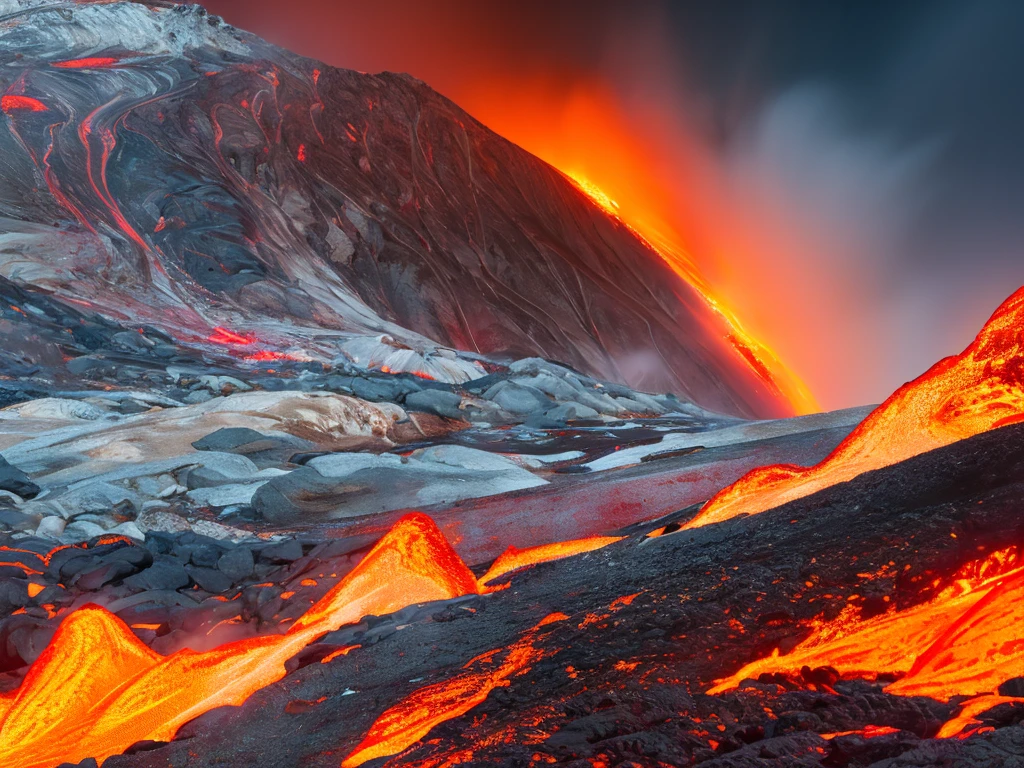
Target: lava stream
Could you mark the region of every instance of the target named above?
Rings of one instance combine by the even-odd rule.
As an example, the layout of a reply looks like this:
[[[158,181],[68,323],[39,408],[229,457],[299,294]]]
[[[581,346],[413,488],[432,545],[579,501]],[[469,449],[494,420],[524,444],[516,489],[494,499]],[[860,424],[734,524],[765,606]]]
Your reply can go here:
[[[865,472],[879,469],[989,430],[1024,420],[1024,291],[1022,287],[998,309],[964,353],[944,359],[919,378],[903,386],[873,412],[824,461],[810,468],[778,464],[754,470],[716,495],[684,529],[689,529],[727,520],[738,515],[759,513],[853,478]]]
[[[621,540],[624,537],[603,537],[596,536],[586,538],[537,546],[521,550],[511,546],[498,557],[478,582],[481,593],[501,590],[505,587],[486,587],[488,583],[508,573],[530,566],[596,550]]]
[[[510,678],[526,671],[531,664],[543,657],[545,653],[535,648],[534,643],[537,631],[545,625],[568,618],[563,614],[551,614],[543,620],[520,640],[505,651],[505,659],[491,670],[464,672],[450,679],[417,690],[379,716],[364,739],[342,763],[342,768],[355,768],[372,759],[397,754],[429,733],[436,725],[464,714],[483,701],[495,688],[509,685]],[[465,667],[493,664],[493,657],[500,651],[493,651],[471,660]]]
[[[293,624],[286,634],[244,639],[201,654],[187,648],[165,658],[146,647],[123,621],[100,606],[86,606],[67,616],[16,692],[0,696],[0,768],[42,768],[92,757],[102,761],[141,740],[168,741],[183,724],[216,707],[241,704],[258,690],[284,677],[286,661],[320,636],[368,615],[386,615],[412,604],[443,600],[483,591],[477,580],[428,516],[416,513],[401,518],[347,576]],[[472,707],[483,689],[489,691],[527,663],[533,652],[527,644],[514,646],[503,666],[481,678],[480,686],[468,682],[461,698],[453,688],[446,710],[451,718]],[[592,550],[618,539],[608,538],[548,545],[518,552],[501,568],[508,570]],[[417,727],[408,726],[403,733],[418,733]]]
[[[1024,618],[1024,566],[978,582],[961,595],[962,582],[920,606],[863,621],[852,621],[844,614],[834,621],[825,623],[790,653],[782,656],[777,653],[747,665],[730,677],[716,682],[709,694],[716,694],[737,687],[742,680],[766,673],[795,673],[803,667],[832,667],[845,676],[873,678],[882,673],[901,676],[885,688],[886,693],[905,696],[923,696],[945,701],[957,696],[983,696],[943,728],[941,736],[953,736],[972,721],[976,714],[1006,701],[1004,697],[994,696],[1002,682],[1020,676],[1024,665],[1024,641],[1018,629]]]
[[[399,520],[352,572],[297,621],[286,634],[242,640],[205,653],[184,650],[164,658],[146,648],[122,621],[101,607],[91,606],[72,613],[61,625],[47,649],[33,665],[9,706],[0,728],[0,767],[37,768],[94,757],[101,761],[141,740],[168,741],[182,724],[215,707],[241,704],[254,692],[285,676],[284,663],[317,637],[369,614],[383,615],[415,602],[449,599],[476,591],[476,581],[429,517],[415,513]]]

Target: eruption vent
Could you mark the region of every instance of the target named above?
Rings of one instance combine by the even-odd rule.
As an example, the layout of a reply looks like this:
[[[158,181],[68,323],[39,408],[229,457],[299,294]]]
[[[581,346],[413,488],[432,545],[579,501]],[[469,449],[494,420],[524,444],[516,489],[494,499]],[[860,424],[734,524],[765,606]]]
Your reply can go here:
[[[694,528],[730,519],[738,515],[759,513],[853,478],[865,472],[879,469],[986,431],[1024,420],[1024,291],[1022,287],[998,309],[964,353],[944,359],[919,378],[901,387],[869,416],[823,462],[809,469],[786,464],[758,468],[717,494],[685,528]]]

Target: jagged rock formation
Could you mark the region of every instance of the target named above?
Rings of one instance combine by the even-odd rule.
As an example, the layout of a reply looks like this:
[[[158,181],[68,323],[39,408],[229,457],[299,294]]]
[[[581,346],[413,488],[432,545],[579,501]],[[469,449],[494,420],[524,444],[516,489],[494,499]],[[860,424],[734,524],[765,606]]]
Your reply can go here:
[[[0,88],[3,112],[0,136],[0,334],[9,339],[8,376],[61,369],[64,358],[111,349],[166,361],[183,354],[234,352],[228,361],[240,366],[285,358],[331,362],[347,339],[385,335],[419,353],[440,346],[503,359],[536,356],[559,360],[587,373],[649,391],[672,391],[710,409],[742,416],[779,416],[791,410],[766,373],[744,356],[728,324],[625,225],[604,213],[559,172],[495,134],[424,84],[404,74],[370,75],[335,69],[278,49],[193,7],[123,2],[98,3],[9,0],[0,3]],[[431,374],[461,380],[486,372],[467,361],[434,366]]]

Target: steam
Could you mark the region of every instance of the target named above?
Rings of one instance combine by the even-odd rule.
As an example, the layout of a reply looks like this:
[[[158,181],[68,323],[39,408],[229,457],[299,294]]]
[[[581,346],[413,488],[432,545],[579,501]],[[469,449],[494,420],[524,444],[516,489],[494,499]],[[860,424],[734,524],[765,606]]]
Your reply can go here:
[[[735,251],[710,278],[739,312],[806,381],[826,409],[882,400],[902,382],[923,372],[936,359],[954,350],[936,354],[933,343],[921,344],[928,332],[913,321],[927,307],[900,266],[929,198],[929,174],[943,143],[938,138],[905,145],[893,139],[856,130],[838,91],[819,83],[792,87],[771,101],[716,158],[721,172],[723,204],[742,232],[708,233],[710,239],[726,238]]]

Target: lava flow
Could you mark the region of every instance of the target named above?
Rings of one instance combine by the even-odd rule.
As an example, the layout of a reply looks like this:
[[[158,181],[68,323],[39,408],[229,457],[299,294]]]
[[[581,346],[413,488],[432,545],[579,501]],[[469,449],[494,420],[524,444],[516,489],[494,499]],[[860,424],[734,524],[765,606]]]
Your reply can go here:
[[[722,302],[713,296],[710,287],[700,275],[691,258],[663,238],[656,238],[660,244],[656,245],[642,231],[622,218],[619,203],[580,173],[566,173],[580,190],[609,215],[625,226],[642,242],[655,253],[682,279],[695,289],[710,311],[719,317],[729,331],[725,341],[767,386],[790,406],[794,415],[803,415],[818,412],[820,408],[809,388],[768,346],[745,331],[734,313],[725,308]]]
[[[482,592],[497,591],[505,587],[487,587],[488,583],[508,573],[530,566],[596,550],[621,540],[622,537],[595,537],[555,543],[533,547],[523,550],[511,546],[498,557],[478,582]]]
[[[536,633],[543,626],[569,618],[563,614],[551,614],[543,620],[520,640],[505,651],[505,659],[490,670],[464,672],[451,679],[419,689],[379,716],[364,739],[342,763],[342,768],[354,768],[372,759],[396,754],[422,738],[436,725],[464,714],[481,702],[496,688],[509,685],[510,678],[525,671],[528,666],[544,656],[544,652],[533,647]],[[500,651],[494,651],[471,660],[465,667],[493,665],[493,659]]]
[[[476,591],[476,581],[428,516],[415,513],[400,520],[345,579],[341,581],[292,626],[286,634],[241,640],[202,654],[185,649],[165,658],[144,647],[124,622],[101,607],[91,606],[78,610],[65,619],[47,649],[33,665],[14,697],[5,702],[7,711],[0,728],[0,767],[39,768],[90,757],[102,760],[141,740],[170,740],[182,724],[215,707],[240,704],[259,689],[285,676],[284,663],[317,637],[369,614],[387,614],[412,603],[448,599]]]
[[[881,674],[901,676],[884,689],[888,693],[904,696],[923,696],[945,701],[953,697],[986,695],[991,707],[1005,702],[994,695],[1002,683],[1019,675],[1024,665],[1024,642],[1018,629],[1024,617],[1024,567],[1018,567],[1001,574],[977,580],[961,579],[923,605],[860,622],[845,613],[835,620],[821,624],[811,636],[785,656],[777,653],[747,665],[730,677],[719,681],[708,693],[716,694],[737,687],[742,680],[768,673],[793,673],[808,668],[831,667],[843,676],[873,678]],[[956,735],[972,717],[990,707],[974,704],[956,722],[943,728],[943,736]],[[989,564],[1005,561],[998,554],[965,568],[965,572],[985,573]]]
[[[853,478],[865,472],[879,469],[986,431],[1024,420],[1024,291],[1022,287],[998,309],[964,353],[944,359],[919,378],[903,386],[873,412],[823,461],[810,469],[786,464],[756,469],[717,494],[684,529],[694,528],[726,520],[741,514],[756,514]]]
[[[251,694],[285,676],[284,663],[318,637],[367,616],[390,614],[408,605],[450,599],[484,590],[430,518],[417,512],[400,519],[350,573],[294,623],[285,634],[245,639],[202,653],[186,649],[165,658],[146,647],[123,621],[99,606],[86,606],[69,615],[16,691],[0,698],[0,768],[37,768],[93,757],[101,761],[141,740],[169,741],[182,724],[215,707],[242,704]],[[533,652],[526,641],[510,650],[504,665],[478,679],[466,680],[462,696],[449,692],[445,720],[469,709],[481,697],[527,663]],[[596,549],[619,539],[605,538],[549,545],[502,556],[487,578],[525,566]],[[400,737],[387,737],[388,745],[422,729],[408,725]]]

